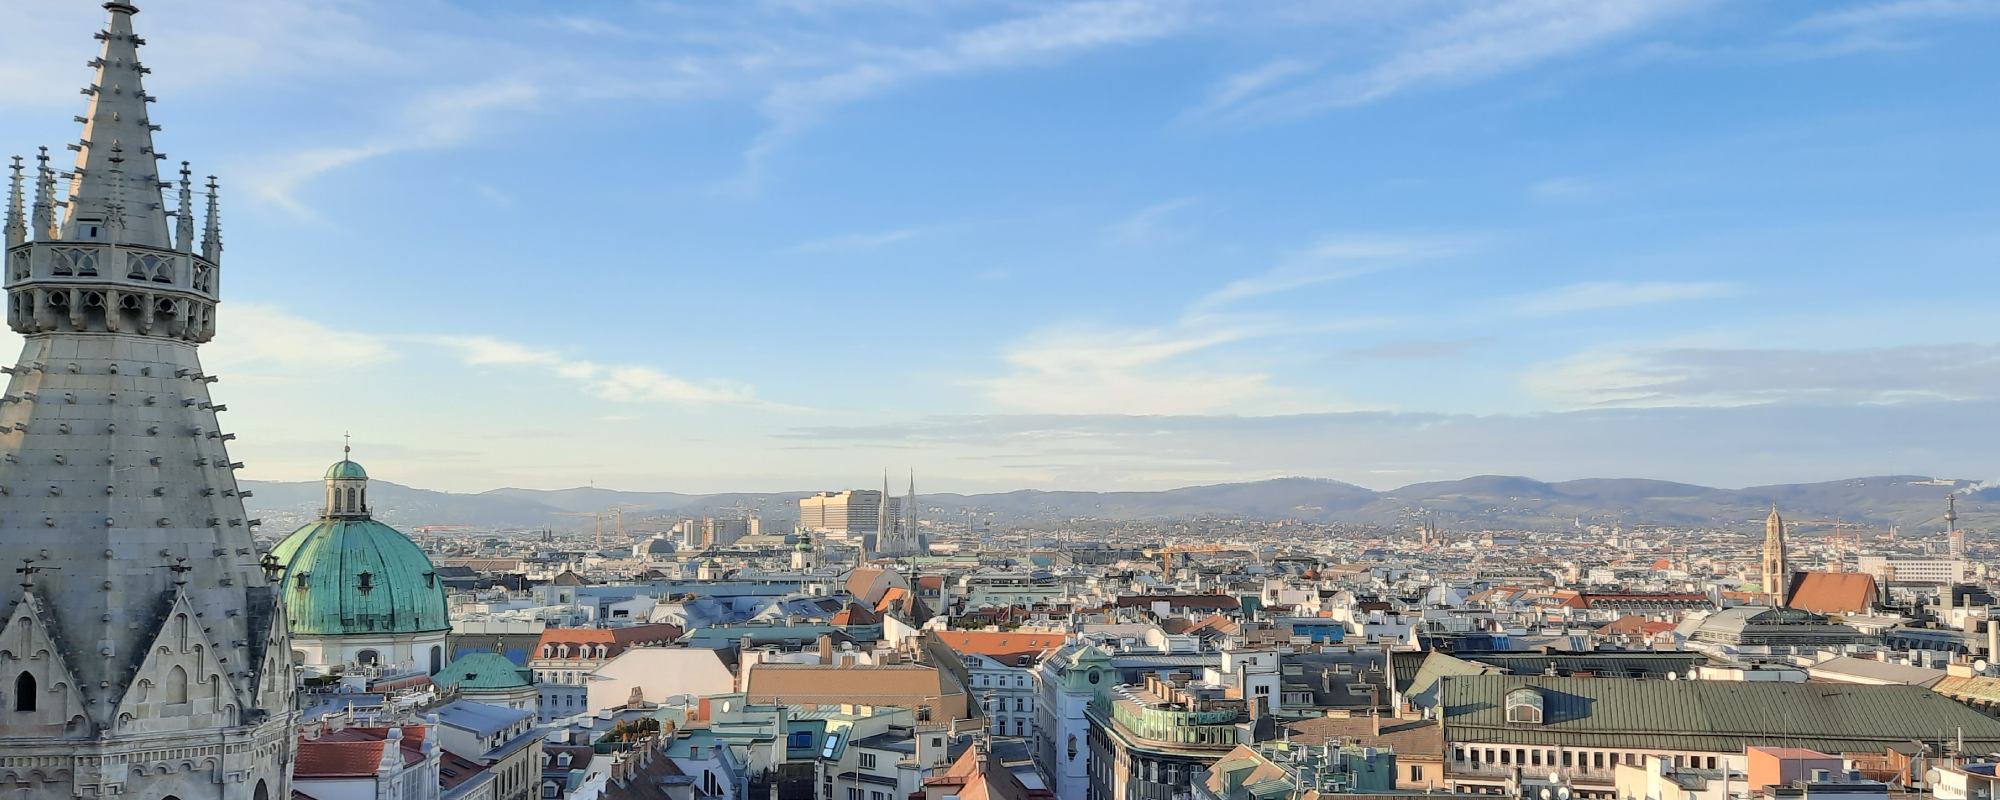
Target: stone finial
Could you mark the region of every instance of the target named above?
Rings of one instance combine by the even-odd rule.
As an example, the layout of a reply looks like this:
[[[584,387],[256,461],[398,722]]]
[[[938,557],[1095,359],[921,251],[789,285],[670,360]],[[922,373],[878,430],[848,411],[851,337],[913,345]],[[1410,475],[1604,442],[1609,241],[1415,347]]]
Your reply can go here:
[[[4,231],[6,246],[11,247],[21,244],[26,241],[26,223],[24,217],[23,172],[23,160],[19,155],[11,158],[11,169],[4,227]]]
[[[192,204],[193,194],[189,162],[181,162],[176,221],[176,249],[184,253],[192,252],[194,241],[194,228],[195,212]]]
[[[37,174],[35,195],[33,203],[33,216],[31,221],[36,237],[40,240],[51,240],[59,238],[54,215],[55,175],[49,163],[48,148],[40,147],[36,158],[37,162]]]
[[[203,257],[213,263],[219,264],[223,245],[220,229],[220,221],[217,178],[211,174],[207,179],[206,188],[206,216],[202,246]]]

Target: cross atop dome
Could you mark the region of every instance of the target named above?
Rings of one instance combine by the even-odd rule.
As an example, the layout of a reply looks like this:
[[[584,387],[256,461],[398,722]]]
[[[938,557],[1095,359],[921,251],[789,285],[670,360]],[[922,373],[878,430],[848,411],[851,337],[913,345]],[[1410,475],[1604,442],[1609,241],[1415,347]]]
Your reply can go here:
[[[325,475],[327,498],[322,515],[327,518],[366,519],[371,516],[367,502],[367,489],[368,477],[361,465],[351,459],[351,437],[343,434],[343,459],[329,467]]]

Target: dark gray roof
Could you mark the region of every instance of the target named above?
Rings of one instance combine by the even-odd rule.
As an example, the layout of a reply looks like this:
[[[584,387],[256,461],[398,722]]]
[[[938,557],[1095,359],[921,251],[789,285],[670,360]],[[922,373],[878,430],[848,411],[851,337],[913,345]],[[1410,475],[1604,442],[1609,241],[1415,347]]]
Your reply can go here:
[[[1560,676],[1569,676],[1579,672],[1588,672],[1600,677],[1632,677],[1661,678],[1670,673],[1684,675],[1693,667],[1708,660],[1702,653],[1688,651],[1661,652],[1622,651],[1598,651],[1583,653],[1458,653],[1458,658],[1498,666],[1514,675],[1540,675],[1553,666]]]
[[[1447,740],[1557,746],[1655,748],[1737,753],[1749,745],[1803,747],[1830,753],[1871,752],[1963,729],[1965,742],[1987,747],[2000,745],[2000,722],[1923,688],[1900,685],[1857,685],[1703,681],[1623,680],[1488,675],[1443,677],[1439,689]],[[1532,687],[1542,695],[1546,721],[1541,724],[1505,722],[1504,695],[1521,687]]]

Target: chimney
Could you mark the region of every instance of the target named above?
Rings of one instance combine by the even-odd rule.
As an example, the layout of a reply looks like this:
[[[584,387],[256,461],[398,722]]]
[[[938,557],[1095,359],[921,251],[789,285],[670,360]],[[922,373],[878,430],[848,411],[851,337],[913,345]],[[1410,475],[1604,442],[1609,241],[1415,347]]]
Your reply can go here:
[[[1371,703],[1371,736],[1380,737],[1381,733],[1381,710],[1379,706],[1379,687],[1371,685],[1370,689]]]
[[[833,656],[833,643],[830,635],[826,634],[822,634],[818,639],[818,648],[819,660],[822,665],[831,665]]]

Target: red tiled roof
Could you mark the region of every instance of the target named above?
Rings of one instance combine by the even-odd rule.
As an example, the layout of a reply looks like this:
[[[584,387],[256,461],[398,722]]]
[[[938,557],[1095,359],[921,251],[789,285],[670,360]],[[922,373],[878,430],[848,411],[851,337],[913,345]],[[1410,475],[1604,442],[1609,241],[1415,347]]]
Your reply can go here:
[[[307,779],[374,776],[378,771],[389,727],[357,727],[331,732],[314,739],[300,739],[293,776]],[[425,728],[421,726],[407,726],[402,729],[401,753],[404,765],[421,762]]]
[[[443,750],[440,755],[439,783],[442,789],[449,790],[475,778],[485,771],[487,767],[448,750]]]
[[[1805,572],[1797,575],[1786,603],[1788,607],[1820,614],[1853,613],[1864,613],[1872,608],[1878,593],[1878,587],[1873,576],[1860,573]]]
[[[533,651],[532,658],[539,658],[542,645],[572,644],[571,659],[583,659],[581,648],[575,646],[585,644],[603,644],[606,648],[606,659],[615,657],[631,646],[643,644],[671,642],[680,638],[684,632],[679,626],[662,623],[651,623],[618,628],[546,628]]]
[[[1000,631],[963,631],[941,630],[928,633],[950,649],[959,653],[984,655],[1010,664],[1024,656],[1036,656],[1059,647],[1067,640],[1063,634],[1028,634]]]
[[[860,604],[851,603],[831,618],[830,623],[836,626],[863,625],[875,624],[881,621],[879,617]]]

